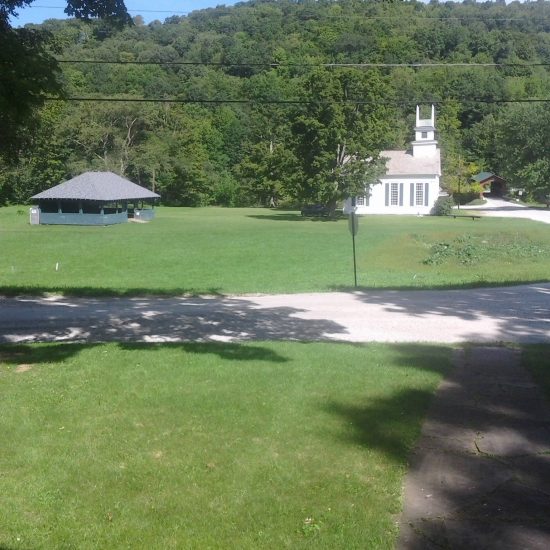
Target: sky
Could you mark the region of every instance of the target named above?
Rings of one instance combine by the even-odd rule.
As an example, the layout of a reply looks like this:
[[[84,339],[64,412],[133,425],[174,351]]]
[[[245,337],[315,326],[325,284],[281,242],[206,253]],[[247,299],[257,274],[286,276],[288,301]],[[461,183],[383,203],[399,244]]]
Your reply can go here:
[[[152,2],[148,0],[126,0],[125,4],[131,16],[142,15],[147,24],[156,19],[162,21],[172,15],[184,15],[194,10],[223,5],[229,6],[235,4],[238,0],[156,0]],[[63,12],[67,3],[63,0],[35,0],[28,8],[18,10],[19,17],[11,19],[11,24],[16,27],[23,26],[28,23],[41,23],[47,19],[63,19],[68,16]]]

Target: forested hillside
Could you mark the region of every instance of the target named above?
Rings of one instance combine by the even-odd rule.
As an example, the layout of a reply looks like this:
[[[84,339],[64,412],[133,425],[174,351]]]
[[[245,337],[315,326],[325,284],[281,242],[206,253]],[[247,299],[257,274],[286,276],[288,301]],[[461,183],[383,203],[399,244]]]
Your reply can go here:
[[[412,136],[415,104],[437,103],[437,126],[444,159],[443,184],[452,187],[477,169],[491,170],[507,178],[514,185],[538,190],[550,187],[550,2],[422,3],[418,2],[267,0],[205,10],[144,25],[140,17],[134,18],[134,25],[120,28],[101,22],[49,20],[36,28],[50,33],[49,48],[59,64],[64,96],[46,101],[40,113],[38,125],[29,132],[15,164],[0,160],[0,203],[25,202],[33,194],[85,170],[112,170],[160,193],[166,205],[240,205],[309,200],[333,202],[356,189],[368,174],[374,177],[381,168],[374,160],[382,148],[405,147]]]

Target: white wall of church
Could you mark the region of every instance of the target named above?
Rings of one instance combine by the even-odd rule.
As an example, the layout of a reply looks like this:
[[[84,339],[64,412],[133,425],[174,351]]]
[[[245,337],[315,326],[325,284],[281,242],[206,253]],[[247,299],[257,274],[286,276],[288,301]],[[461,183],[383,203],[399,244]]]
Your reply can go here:
[[[434,175],[416,176],[401,176],[381,178],[381,184],[370,185],[370,197],[356,197],[356,211],[357,215],[374,214],[395,214],[426,215],[430,213],[439,195],[439,176]],[[349,214],[351,210],[351,199],[347,199],[344,205],[344,213]]]

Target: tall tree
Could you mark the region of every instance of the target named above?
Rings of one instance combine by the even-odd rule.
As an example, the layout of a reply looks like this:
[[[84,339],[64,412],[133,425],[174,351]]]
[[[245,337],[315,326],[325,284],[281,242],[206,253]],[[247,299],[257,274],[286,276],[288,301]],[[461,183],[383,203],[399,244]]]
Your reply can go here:
[[[537,104],[522,104],[510,106],[497,117],[486,122],[484,133],[488,136],[485,141],[487,149],[486,155],[490,162],[493,170],[507,179],[512,186],[526,189],[534,196],[542,198],[550,195],[550,159],[547,146],[550,142],[550,105],[545,103]]]
[[[292,127],[295,143],[295,152],[301,167],[301,186],[295,191],[298,198],[320,201],[332,207],[342,198],[363,192],[365,183],[376,181],[384,165],[378,158],[381,149],[391,141],[393,112],[385,105],[392,92],[375,71],[367,72],[351,69],[322,69],[314,70],[304,83],[306,104],[296,118]]]
[[[25,136],[23,129],[33,124],[37,110],[43,103],[47,95],[61,95],[62,88],[58,79],[59,67],[48,49],[49,34],[33,28],[14,29],[10,23],[10,17],[17,16],[17,9],[31,4],[33,0],[0,0],[0,154],[13,160],[18,149]],[[78,18],[87,19],[95,17],[102,17],[119,24],[130,23],[131,19],[122,0],[68,0],[65,12]]]

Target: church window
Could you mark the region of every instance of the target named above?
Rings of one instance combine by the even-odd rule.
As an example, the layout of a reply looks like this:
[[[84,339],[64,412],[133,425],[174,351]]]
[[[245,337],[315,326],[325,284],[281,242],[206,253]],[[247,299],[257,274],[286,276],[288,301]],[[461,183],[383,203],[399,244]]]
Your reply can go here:
[[[399,184],[397,183],[391,183],[391,188],[390,203],[392,206],[395,205],[399,205]]]
[[[356,199],[356,205],[359,206],[364,206],[365,204],[365,197],[363,196],[358,196]]]
[[[427,138],[428,136],[428,132],[424,131],[421,132],[421,137],[423,138]]]
[[[415,204],[420,206],[424,204],[424,184],[422,183],[416,183],[415,194]]]

